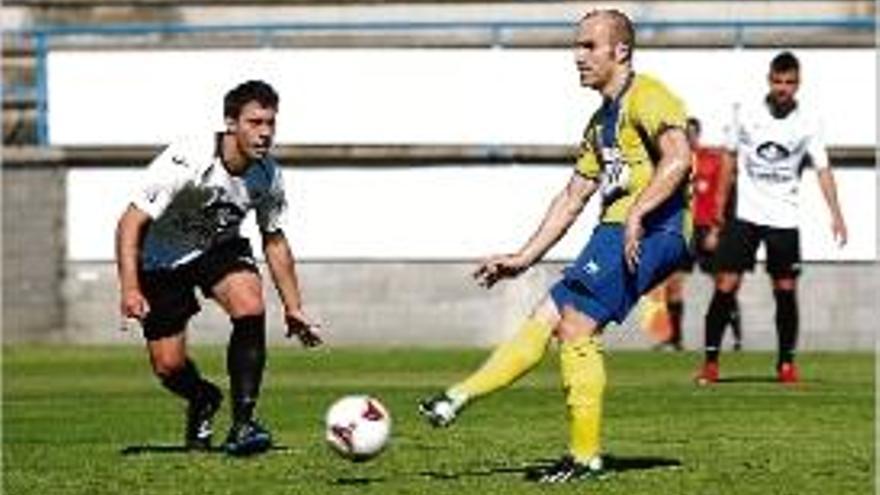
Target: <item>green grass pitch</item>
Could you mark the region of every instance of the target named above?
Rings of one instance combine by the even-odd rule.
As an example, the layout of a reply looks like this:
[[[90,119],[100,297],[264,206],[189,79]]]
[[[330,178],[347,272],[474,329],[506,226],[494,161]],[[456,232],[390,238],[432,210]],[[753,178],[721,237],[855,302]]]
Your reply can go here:
[[[724,354],[721,374],[729,380],[710,388],[696,388],[690,380],[700,357],[694,353],[608,352],[606,362],[609,380],[605,405],[604,448],[611,457],[612,474],[605,480],[554,487],[535,486],[522,480],[522,470],[562,454],[566,444],[566,428],[555,353],[549,353],[543,364],[513,387],[473,404],[452,429],[433,431],[416,415],[416,400],[463,376],[485,358],[485,350],[330,349],[313,352],[291,347],[271,348],[259,415],[272,428],[280,447],[265,455],[248,459],[231,459],[220,453],[180,453],[183,405],[161,389],[151,375],[141,347],[5,347],[3,354],[3,493],[10,494],[374,494],[521,494],[525,493],[791,495],[874,494],[874,357],[867,353],[802,353],[802,385],[786,388],[772,382],[773,354],[763,353]],[[364,392],[376,395],[390,408],[394,421],[392,445],[381,457],[355,465],[336,457],[323,442],[323,412],[340,395]],[[193,352],[204,373],[226,387],[223,348],[202,346]],[[229,421],[226,402],[216,425],[222,438]]]

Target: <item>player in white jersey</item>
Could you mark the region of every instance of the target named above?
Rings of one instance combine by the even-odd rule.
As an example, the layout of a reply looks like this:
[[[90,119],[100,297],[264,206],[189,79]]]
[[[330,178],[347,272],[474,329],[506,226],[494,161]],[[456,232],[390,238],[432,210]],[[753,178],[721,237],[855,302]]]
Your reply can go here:
[[[316,324],[303,312],[293,256],[282,229],[287,205],[280,167],[269,154],[274,137],[278,98],[274,89],[263,81],[247,81],[230,90],[224,98],[225,131],[170,145],[148,167],[144,179],[118,223],[116,249],[121,295],[120,310],[123,317],[141,321],[153,371],[167,389],[188,401],[185,446],[192,449],[210,449],[213,417],[219,408],[223,396],[218,387],[202,377],[187,352],[185,334],[188,320],[201,309],[194,293],[197,286],[206,297],[213,298],[230,317],[232,328],[227,354],[233,422],[223,447],[230,455],[247,455],[267,450],[272,446],[271,434],[253,417],[266,360],[265,313],[261,278],[248,240],[240,235],[240,227],[248,212],[255,210],[267,264],[284,307],[288,337],[296,335],[306,347],[321,344]]]
[[[794,360],[799,327],[796,288],[801,262],[798,223],[798,199],[801,171],[805,165],[812,165],[817,171],[820,187],[831,214],[831,233],[841,246],[847,241],[847,230],[837,199],[836,186],[823,141],[820,120],[795,99],[800,80],[799,62],[791,52],[782,52],[772,60],[768,79],[770,91],[764,100],[757,105],[744,107],[731,127],[728,145],[729,155],[725,157],[721,175],[736,176],[736,213],[734,219],[725,225],[723,215],[718,218],[718,224],[723,225],[714,261],[716,270],[715,289],[705,320],[705,361],[696,379],[702,384],[716,382],[719,377],[718,361],[723,328],[735,303],[743,272],[754,268],[756,251],[763,241],[766,249],[766,269],[771,278],[776,307],[775,320],[778,338],[777,380],[782,383],[794,383],[800,380]],[[729,187],[719,187],[720,212],[727,203]],[[722,179],[722,184],[730,185],[734,179]]]

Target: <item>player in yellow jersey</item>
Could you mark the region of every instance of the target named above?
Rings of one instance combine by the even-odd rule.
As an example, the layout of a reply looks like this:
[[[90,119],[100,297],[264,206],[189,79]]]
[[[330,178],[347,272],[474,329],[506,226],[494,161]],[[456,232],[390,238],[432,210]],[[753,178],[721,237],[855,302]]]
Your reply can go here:
[[[510,384],[540,361],[552,336],[559,338],[561,370],[570,420],[570,450],[555,464],[528,474],[530,479],[542,482],[559,482],[596,477],[602,473],[600,426],[605,380],[600,333],[609,321],[622,321],[639,297],[678,268],[687,255],[690,221],[687,180],[690,170],[690,150],[685,133],[686,115],[681,101],[655,79],[633,72],[634,29],[626,14],[613,10],[594,10],[579,21],[574,54],[581,84],[599,92],[604,100],[587,125],[575,170],[567,184],[554,198],[538,229],[517,253],[493,256],[481,263],[473,275],[487,289],[501,279],[516,276],[535,263],[562,237],[596,191],[603,201],[600,221],[577,260],[569,266],[511,339],[498,346],[480,369],[459,383],[420,403],[420,411],[435,427],[451,425],[466,403]]]

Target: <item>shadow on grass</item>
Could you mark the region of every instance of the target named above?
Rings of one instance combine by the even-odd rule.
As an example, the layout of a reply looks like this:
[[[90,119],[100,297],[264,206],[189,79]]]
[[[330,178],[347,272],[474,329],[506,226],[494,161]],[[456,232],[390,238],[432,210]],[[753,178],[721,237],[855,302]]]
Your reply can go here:
[[[388,480],[384,477],[343,477],[332,480],[329,484],[343,486],[363,486],[375,483],[381,483]]]
[[[150,454],[225,454],[225,450],[219,446],[212,447],[206,450],[190,449],[183,445],[159,444],[147,444],[145,445],[134,445],[125,447],[119,451],[121,455],[126,456]],[[270,452],[286,452],[294,450],[290,447],[281,445],[276,445],[270,448]]]
[[[743,375],[741,376],[731,376],[719,378],[717,383],[721,384],[728,383],[772,383],[774,384],[778,383],[776,376],[766,375]]]
[[[527,479],[533,479],[537,473],[540,473],[554,463],[557,459],[538,459],[528,463],[514,466],[503,465],[483,467],[458,471],[444,471],[428,470],[403,475],[438,481],[453,480],[464,478],[514,474]],[[612,476],[617,473],[635,470],[645,470],[669,468],[678,468],[682,465],[680,461],[673,459],[657,457],[627,457],[605,456],[604,461],[606,474],[603,476]],[[333,485],[356,485],[360,486],[389,481],[383,476],[375,477],[349,477],[337,478],[329,482]]]

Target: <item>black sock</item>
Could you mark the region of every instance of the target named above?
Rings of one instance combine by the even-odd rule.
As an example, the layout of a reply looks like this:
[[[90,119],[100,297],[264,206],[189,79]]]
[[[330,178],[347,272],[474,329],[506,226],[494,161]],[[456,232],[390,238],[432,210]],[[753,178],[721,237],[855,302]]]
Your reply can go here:
[[[259,394],[266,357],[265,314],[231,318],[233,328],[227,351],[227,371],[229,376],[233,419],[237,422],[245,421],[251,418]]]
[[[735,294],[722,292],[716,289],[711,300],[705,319],[705,358],[707,362],[717,362],[720,354],[720,347],[724,329],[730,319],[730,314],[735,302]]]
[[[799,318],[795,291],[791,290],[774,290],[774,296],[776,303],[776,323],[778,339],[778,358],[777,367],[783,363],[789,363],[793,362],[798,336]]]
[[[730,319],[729,323],[736,342],[742,342],[741,318],[739,304],[738,299],[734,298],[733,302],[733,306],[730,312]]]
[[[667,301],[667,311],[669,315],[671,334],[669,340],[670,343],[677,347],[681,346],[682,336],[682,325],[684,306],[683,301]]]
[[[210,387],[209,383],[202,379],[198,370],[193,361],[187,359],[183,367],[169,375],[161,376],[160,379],[163,386],[175,394],[189,401],[198,400],[206,387]]]

